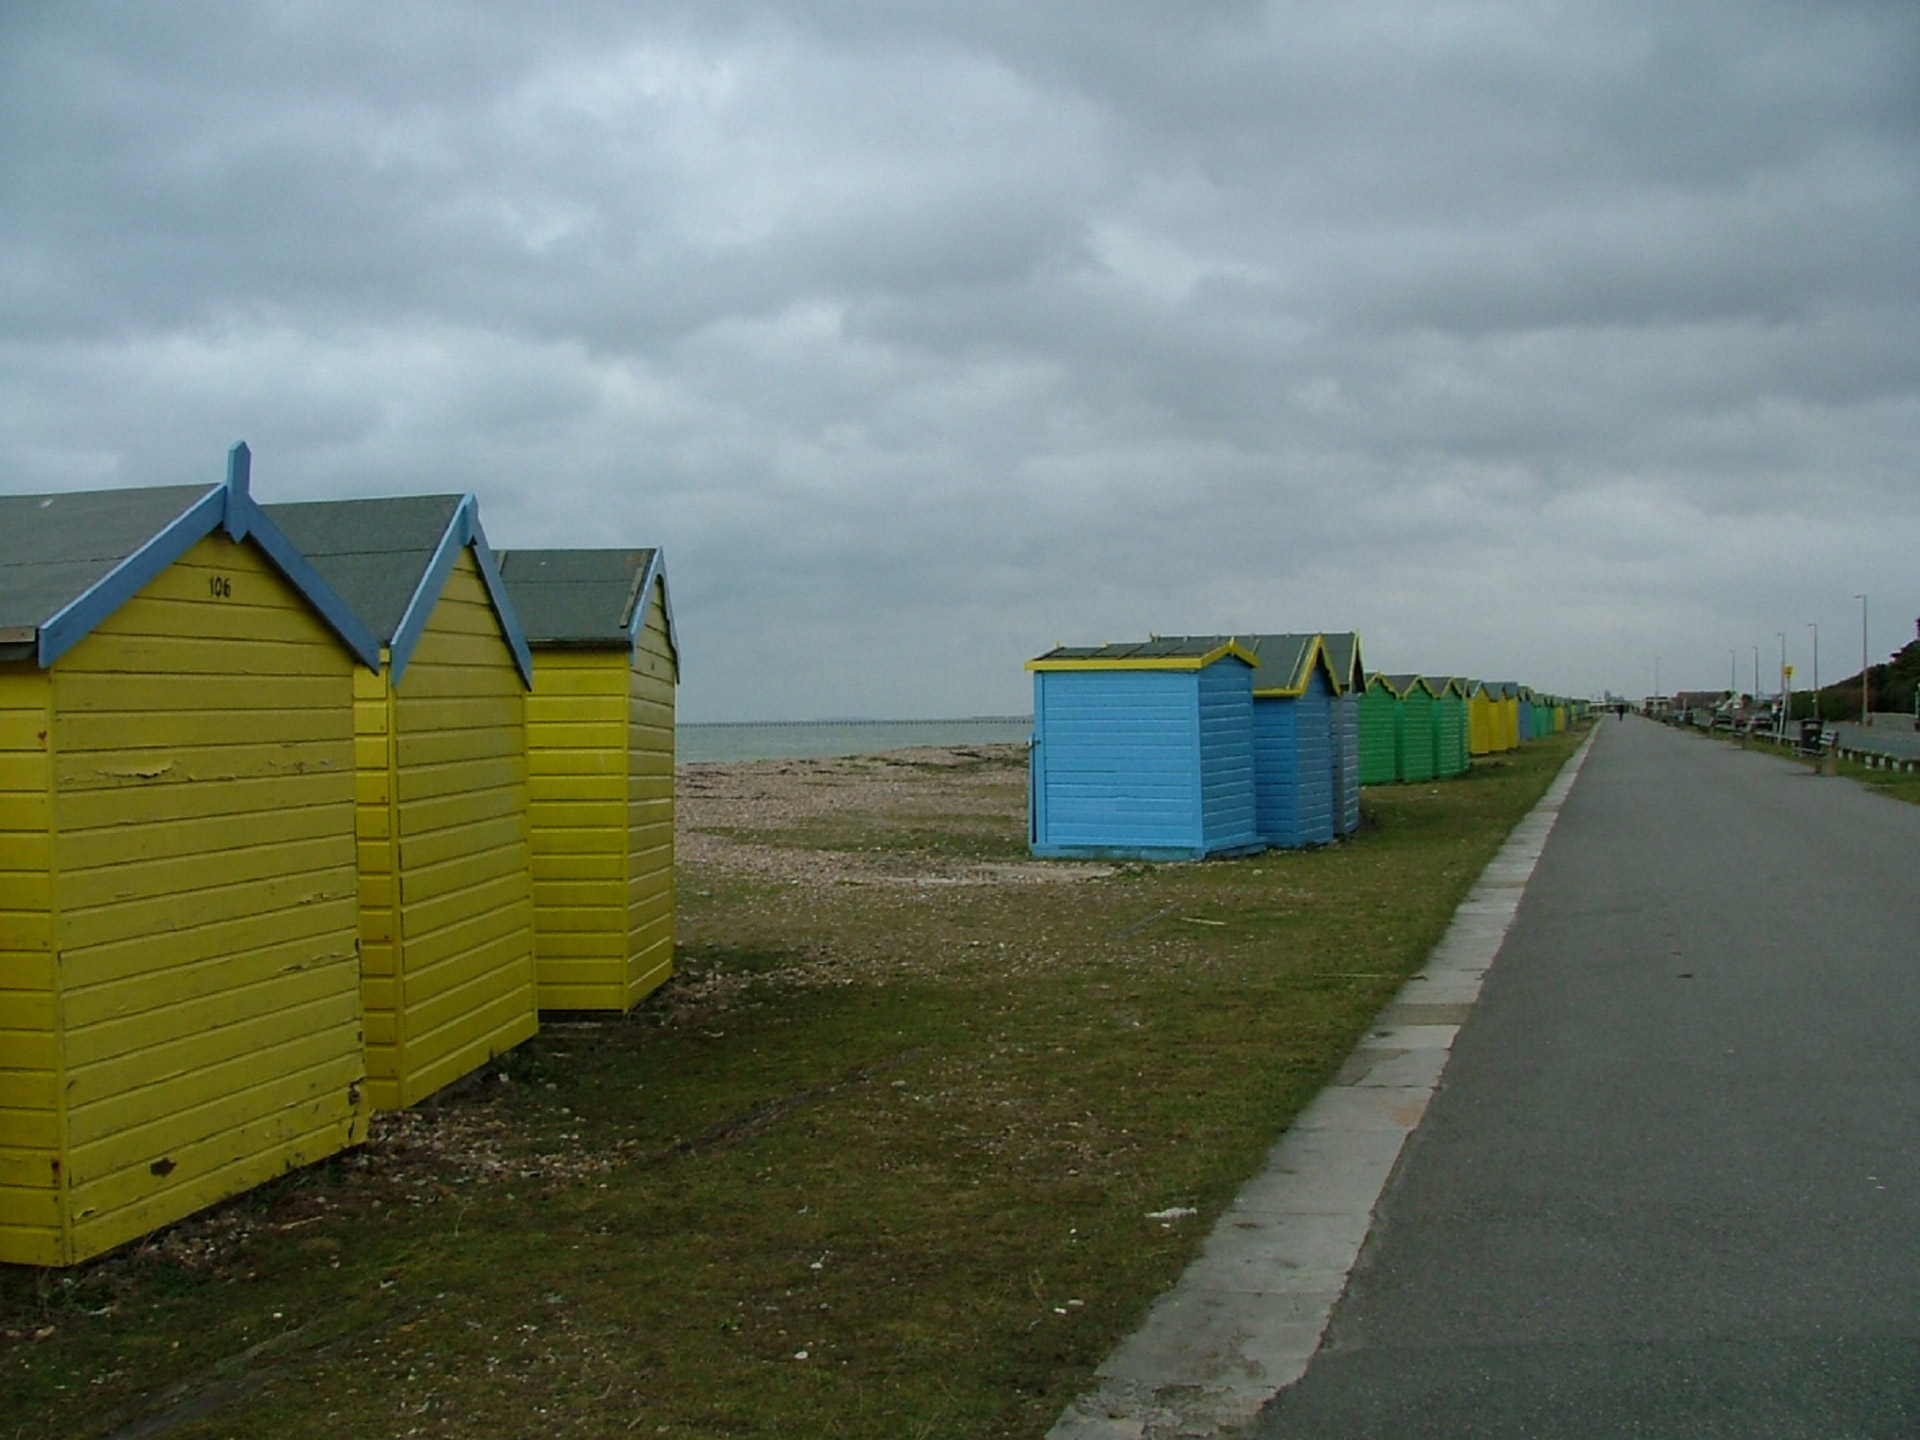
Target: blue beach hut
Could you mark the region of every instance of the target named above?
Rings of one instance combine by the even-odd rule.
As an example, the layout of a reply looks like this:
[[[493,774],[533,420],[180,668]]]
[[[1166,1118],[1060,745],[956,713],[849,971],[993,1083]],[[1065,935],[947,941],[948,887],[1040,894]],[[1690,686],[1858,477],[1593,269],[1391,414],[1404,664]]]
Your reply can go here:
[[[1360,705],[1366,682],[1358,632],[1328,632],[1321,636],[1329,667],[1337,686],[1331,705],[1332,727],[1333,812],[1335,834],[1344,835],[1357,831],[1360,820]]]
[[[1253,714],[1256,814],[1260,836],[1268,845],[1285,848],[1330,843],[1335,836],[1334,781],[1334,705],[1339,691],[1322,636],[1314,632],[1236,636],[1233,641],[1255,658]],[[1198,644],[1218,643],[1223,637],[1200,637]]]
[[[1247,853],[1265,848],[1255,821],[1252,654],[1231,639],[1168,638],[1133,644],[1057,648],[1027,662],[1034,677],[1034,730],[1030,761],[1030,845],[1036,856],[1178,860]]]

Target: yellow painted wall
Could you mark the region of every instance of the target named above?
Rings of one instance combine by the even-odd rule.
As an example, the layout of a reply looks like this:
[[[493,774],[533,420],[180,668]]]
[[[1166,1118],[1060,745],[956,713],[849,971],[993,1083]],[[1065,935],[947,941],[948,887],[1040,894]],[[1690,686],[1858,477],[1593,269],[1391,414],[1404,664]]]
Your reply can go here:
[[[360,913],[369,1090],[376,1108],[404,1108],[531,1036],[536,1030],[524,689],[469,550],[457,562],[396,691],[364,671],[357,677],[354,717],[360,858]]]
[[[627,651],[535,650],[535,687],[527,703],[537,967],[541,1009],[625,1009],[627,847],[624,833],[628,778],[626,721],[629,662]]]
[[[655,593],[647,598],[647,614],[634,657],[629,690],[629,730],[628,849],[629,853],[627,1006],[631,1006],[671,976],[674,938],[674,759],[675,691],[678,669],[666,626],[664,587],[657,580]]]
[[[64,1145],[58,1101],[60,1077],[54,961],[51,849],[50,679],[31,662],[0,663],[0,1261],[48,1265],[61,1262],[66,1233],[62,1173]]]
[[[675,664],[664,621],[663,598],[655,592],[637,651],[545,649],[535,651],[535,686],[527,705],[537,962],[540,1008],[625,1011],[671,975],[673,935],[673,732]]]
[[[31,902],[0,935],[11,995],[43,995],[13,1009],[35,1021],[33,1055],[57,1068],[54,1150],[6,1145],[15,1177],[61,1162],[22,1226],[0,1213],[0,1258],[59,1264],[89,1257],[365,1137],[355,903],[350,655],[253,547],[215,536],[202,541],[60,660],[44,680],[52,729],[38,769],[48,782],[44,893],[30,879],[10,878],[8,891]],[[7,674],[4,774],[30,784],[35,763],[16,701],[32,701],[26,675]],[[34,1088],[16,1084],[7,1122],[13,1140],[34,1138]],[[52,951],[35,942],[50,929]]]
[[[1483,755],[1492,753],[1499,747],[1497,743],[1497,703],[1477,689],[1468,699],[1469,749],[1471,755]]]

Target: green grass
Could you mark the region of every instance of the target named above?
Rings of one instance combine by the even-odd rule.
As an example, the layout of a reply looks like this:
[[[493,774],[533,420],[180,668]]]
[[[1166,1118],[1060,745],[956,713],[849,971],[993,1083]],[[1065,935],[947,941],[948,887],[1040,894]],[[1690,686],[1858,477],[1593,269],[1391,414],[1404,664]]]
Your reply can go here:
[[[681,976],[628,1019],[553,1023],[465,1089],[391,1125],[381,1144],[281,1180],[147,1244],[66,1273],[0,1269],[0,1433],[72,1440],[180,1404],[174,1435],[1038,1436],[1196,1251],[1207,1226],[1442,933],[1457,902],[1577,743],[1566,735],[1487,762],[1457,781],[1368,791],[1363,833],[1339,847],[1193,865],[1125,865],[1078,883],[906,886],[777,883],[693,870],[682,874]],[[927,766],[924,814],[835,815],[830,837],[801,821],[792,841],[873,846],[904,832],[935,858],[1016,852],[1024,824],[1022,773],[1004,766],[971,777],[997,790],[990,824],[969,809],[944,845],[933,822],[952,772]],[[1199,1217],[1170,1225],[1148,1215],[1196,1205]]]

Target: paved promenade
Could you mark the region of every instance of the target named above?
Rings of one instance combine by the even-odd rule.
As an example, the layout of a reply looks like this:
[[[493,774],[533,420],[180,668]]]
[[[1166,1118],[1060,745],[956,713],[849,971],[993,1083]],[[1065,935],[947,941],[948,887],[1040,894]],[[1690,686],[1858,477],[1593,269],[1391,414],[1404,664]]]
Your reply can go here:
[[[1317,1355],[1255,1424],[1258,1437],[1582,1436],[1881,1437],[1920,1435],[1920,811],[1775,757],[1633,719],[1603,722],[1422,1122],[1407,1141]]]

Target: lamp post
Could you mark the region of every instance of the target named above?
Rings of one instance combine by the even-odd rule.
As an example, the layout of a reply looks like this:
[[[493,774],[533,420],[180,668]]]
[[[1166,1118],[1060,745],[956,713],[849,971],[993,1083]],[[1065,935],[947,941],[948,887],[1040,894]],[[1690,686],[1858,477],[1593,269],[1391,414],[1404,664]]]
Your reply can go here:
[[[1812,716],[1817,720],[1821,719],[1821,712],[1818,673],[1818,622],[1807,622],[1812,632]]]
[[[1780,645],[1780,662],[1779,681],[1780,689],[1776,731],[1777,735],[1784,740],[1785,731],[1785,715],[1788,699],[1786,692],[1786,652],[1784,632],[1776,632]]]
[[[1737,651],[1730,647],[1730,698],[1737,701]]]
[[[1758,646],[1752,646],[1753,654],[1754,677],[1753,686],[1753,696],[1756,706],[1760,698],[1760,675],[1758,653]]]
[[[1867,595],[1858,593],[1855,597],[1862,603],[1862,667],[1861,674],[1862,696],[1862,725],[1871,727],[1870,694],[1870,683],[1868,673],[1868,612]]]

